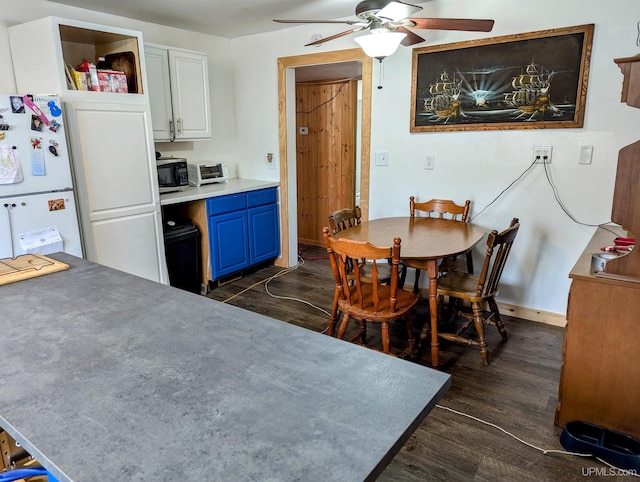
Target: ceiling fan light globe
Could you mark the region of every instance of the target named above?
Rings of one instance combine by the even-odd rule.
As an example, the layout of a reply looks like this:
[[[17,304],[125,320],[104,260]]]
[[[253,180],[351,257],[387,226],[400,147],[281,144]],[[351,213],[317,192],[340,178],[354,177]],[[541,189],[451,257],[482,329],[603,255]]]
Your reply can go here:
[[[367,55],[373,58],[383,58],[393,54],[397,49],[402,41],[406,37],[406,33],[383,31],[381,32],[373,32],[370,34],[357,37],[354,39],[360,46],[365,53]]]

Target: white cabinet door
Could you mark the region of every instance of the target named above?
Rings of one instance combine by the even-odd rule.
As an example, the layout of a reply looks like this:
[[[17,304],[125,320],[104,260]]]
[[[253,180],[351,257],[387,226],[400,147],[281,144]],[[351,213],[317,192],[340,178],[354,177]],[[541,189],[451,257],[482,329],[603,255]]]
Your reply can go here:
[[[208,64],[206,55],[197,53],[174,50],[169,50],[169,59],[174,118],[175,119],[176,139],[198,139],[211,137],[211,126],[209,100]]]
[[[149,98],[151,109],[151,116],[153,128],[153,138],[157,141],[172,141],[174,138],[174,122],[172,110],[171,90],[170,83],[168,50],[145,45],[145,57]]]
[[[167,283],[167,276],[155,157],[150,121],[150,110],[148,105],[84,103],[65,104],[73,165],[79,202],[79,209],[85,244],[85,252],[87,259],[152,280]]]

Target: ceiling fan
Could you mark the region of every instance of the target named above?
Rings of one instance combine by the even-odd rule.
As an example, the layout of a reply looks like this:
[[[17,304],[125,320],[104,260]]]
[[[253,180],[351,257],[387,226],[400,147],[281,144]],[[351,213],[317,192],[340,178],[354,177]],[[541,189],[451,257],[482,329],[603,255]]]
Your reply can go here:
[[[356,32],[369,29],[373,33],[399,33],[406,34],[400,43],[405,46],[410,46],[424,41],[424,38],[408,29],[424,29],[474,31],[489,32],[493,29],[494,20],[482,19],[432,18],[416,18],[410,17],[423,9],[417,6],[398,1],[380,0],[364,0],[357,4],[354,15],[360,20],[297,20],[275,19],[274,21],[280,23],[330,23],[352,25],[351,29],[328,37],[317,40],[305,45],[310,46],[318,45]]]

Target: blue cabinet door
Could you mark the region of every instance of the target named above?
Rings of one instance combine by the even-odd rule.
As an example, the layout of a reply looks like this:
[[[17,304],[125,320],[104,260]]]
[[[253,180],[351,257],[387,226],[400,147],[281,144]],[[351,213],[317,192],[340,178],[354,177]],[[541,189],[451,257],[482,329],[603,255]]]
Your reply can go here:
[[[209,217],[209,224],[210,252],[211,257],[212,279],[215,280],[221,277],[241,270],[249,266],[248,232],[247,227],[247,210],[241,210]]]
[[[277,257],[280,251],[280,239],[277,204],[273,203],[257,207],[252,207],[247,210],[249,231],[249,256],[251,265],[258,263]]]

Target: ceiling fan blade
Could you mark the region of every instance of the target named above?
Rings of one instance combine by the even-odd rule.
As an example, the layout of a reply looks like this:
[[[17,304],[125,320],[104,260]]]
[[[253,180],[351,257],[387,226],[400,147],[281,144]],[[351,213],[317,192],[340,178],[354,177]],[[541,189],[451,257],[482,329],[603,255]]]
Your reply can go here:
[[[387,20],[394,21],[398,21],[406,18],[422,10],[422,7],[417,6],[396,1],[390,1],[387,5],[376,13],[376,17]]]
[[[356,25],[363,23],[359,21],[349,20],[345,21],[335,20],[299,20],[279,19],[275,19],[272,21],[279,23],[311,23],[334,24],[339,24]]]
[[[406,46],[410,46],[425,41],[424,38],[416,34],[410,30],[404,27],[400,26],[391,30],[406,34],[407,36],[402,40],[401,45]]]
[[[441,18],[407,18],[416,25],[414,28],[423,29],[449,30],[474,31],[488,32],[492,30],[494,24],[494,20],[482,19],[484,20],[474,19],[463,19]]]
[[[305,45],[306,46],[312,46],[319,45],[326,42],[345,36],[358,31],[364,30],[367,27],[361,26],[363,27],[359,27],[349,30],[318,40]]]

